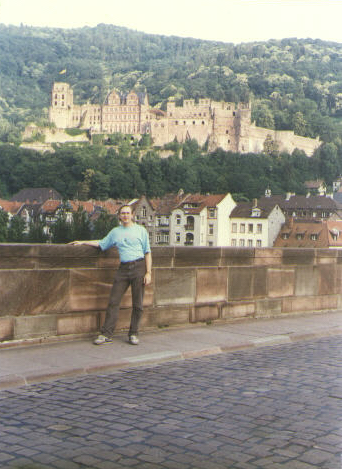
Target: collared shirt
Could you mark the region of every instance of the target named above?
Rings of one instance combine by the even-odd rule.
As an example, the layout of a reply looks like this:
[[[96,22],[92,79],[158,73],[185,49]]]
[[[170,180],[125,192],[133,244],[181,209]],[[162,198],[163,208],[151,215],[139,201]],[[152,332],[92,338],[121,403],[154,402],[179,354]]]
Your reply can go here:
[[[146,230],[143,226],[134,223],[132,226],[126,227],[121,225],[111,230],[103,239],[99,241],[99,246],[103,252],[105,250],[115,246],[118,250],[121,262],[127,262],[136,260],[145,257],[145,254],[151,252],[148,234]]]

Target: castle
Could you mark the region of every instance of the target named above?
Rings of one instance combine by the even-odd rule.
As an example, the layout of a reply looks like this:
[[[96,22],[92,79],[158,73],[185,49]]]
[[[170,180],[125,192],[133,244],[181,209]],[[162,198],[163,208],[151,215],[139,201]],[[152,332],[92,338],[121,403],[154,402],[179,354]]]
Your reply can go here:
[[[295,149],[303,150],[309,157],[320,144],[319,138],[313,139],[295,135],[293,131],[279,131],[258,127],[251,121],[251,103],[238,103],[216,102],[207,98],[201,99],[197,102],[193,99],[184,100],[183,106],[177,106],[174,100],[169,99],[166,111],[150,107],[147,94],[131,91],[127,94],[121,94],[114,90],[108,94],[103,104],[92,104],[76,105],[73,101],[73,91],[69,84],[62,82],[55,82],[52,87],[51,100],[51,105],[49,109],[49,120],[59,129],[74,128],[87,129],[92,134],[105,134],[118,133],[129,134],[134,138],[146,134],[151,134],[154,146],[162,146],[175,140],[182,142],[188,139],[195,139],[201,145],[208,144],[208,150],[212,151],[218,148],[228,151],[243,153],[252,152],[258,153],[264,151],[264,143],[267,138],[276,142],[279,150],[291,153]]]

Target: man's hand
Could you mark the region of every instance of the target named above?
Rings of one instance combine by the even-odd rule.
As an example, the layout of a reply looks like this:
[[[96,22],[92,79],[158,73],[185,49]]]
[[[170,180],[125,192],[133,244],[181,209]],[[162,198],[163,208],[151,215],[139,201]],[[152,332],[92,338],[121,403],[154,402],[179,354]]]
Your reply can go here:
[[[144,277],[144,285],[149,285],[151,282],[151,273],[147,272]]]

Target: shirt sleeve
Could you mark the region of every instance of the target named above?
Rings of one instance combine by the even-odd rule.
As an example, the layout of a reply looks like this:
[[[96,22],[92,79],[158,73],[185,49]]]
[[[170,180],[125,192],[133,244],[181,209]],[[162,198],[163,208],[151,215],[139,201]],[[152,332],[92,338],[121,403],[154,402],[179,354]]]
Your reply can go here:
[[[102,239],[99,242],[99,246],[102,251],[104,251],[114,246],[115,244],[115,237],[113,231],[115,230],[113,229]]]
[[[144,255],[150,252],[151,252],[150,244],[149,239],[149,237],[147,231],[144,227],[142,227],[143,233],[142,239],[142,243]]]

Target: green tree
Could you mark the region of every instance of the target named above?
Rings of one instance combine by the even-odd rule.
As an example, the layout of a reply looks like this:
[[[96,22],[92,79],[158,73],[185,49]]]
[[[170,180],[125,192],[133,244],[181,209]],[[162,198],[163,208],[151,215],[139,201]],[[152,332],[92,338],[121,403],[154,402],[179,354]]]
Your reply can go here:
[[[24,233],[26,226],[25,220],[21,217],[21,216],[17,215],[11,218],[9,225],[7,238],[8,237],[9,242],[17,243],[21,243],[24,241],[25,237],[25,233]]]
[[[9,219],[7,212],[6,212],[1,209],[0,210],[0,242],[5,242],[7,241],[8,231],[8,217]]]
[[[88,215],[86,211],[80,206],[79,206],[77,211],[73,213],[73,220],[71,224],[71,228],[72,238],[76,240],[89,240],[91,237],[90,223]]]
[[[49,237],[46,233],[44,229],[45,225],[44,221],[38,218],[34,221],[31,221],[29,227],[29,231],[27,235],[27,242],[32,243],[45,243],[48,241]]]
[[[73,240],[73,232],[72,228],[71,223],[67,221],[67,216],[65,208],[62,208],[58,214],[55,223],[52,224],[50,228],[53,243],[67,243]]]
[[[103,210],[95,221],[93,225],[93,231],[92,238],[97,240],[101,239],[109,233],[114,227],[118,226],[118,220],[116,216],[111,215],[105,210]]]

